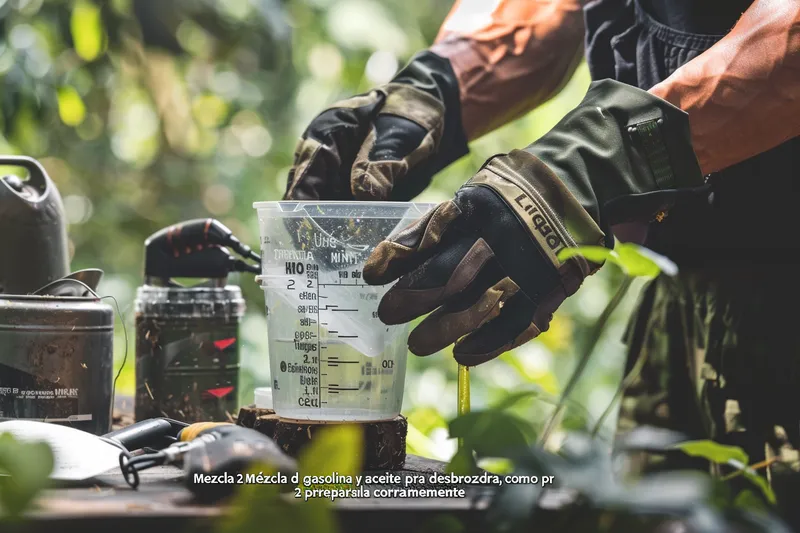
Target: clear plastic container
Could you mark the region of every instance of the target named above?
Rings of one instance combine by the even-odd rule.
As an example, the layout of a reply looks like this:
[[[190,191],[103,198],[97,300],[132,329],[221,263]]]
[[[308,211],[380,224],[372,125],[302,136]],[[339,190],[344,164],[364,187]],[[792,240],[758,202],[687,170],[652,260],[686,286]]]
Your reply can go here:
[[[265,293],[273,403],[276,414],[287,419],[330,421],[375,421],[392,419],[401,411],[406,366],[408,325],[387,326],[377,318],[377,309],[381,298],[390,286],[368,286],[362,279],[363,264],[380,241],[424,215],[434,204],[395,202],[260,202],[253,205],[258,211],[261,240],[262,275],[257,277]]]

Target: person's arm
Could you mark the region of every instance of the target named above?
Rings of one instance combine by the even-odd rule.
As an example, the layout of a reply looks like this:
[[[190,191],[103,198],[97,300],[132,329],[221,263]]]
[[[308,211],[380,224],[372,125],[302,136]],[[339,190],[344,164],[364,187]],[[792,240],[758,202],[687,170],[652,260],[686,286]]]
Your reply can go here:
[[[706,52],[686,64],[661,83],[650,89],[651,93],[688,112],[694,149],[704,174],[715,172],[772,148],[800,134],[800,0],[756,0],[738,22],[732,31]]]
[[[309,125],[299,139],[284,198],[295,200],[409,200],[421,192],[435,174],[468,152],[467,142],[521,115],[554,95],[573,74],[582,50],[583,28],[580,0],[457,0],[432,47],[417,54],[390,82],[371,91],[336,103],[318,115]]]
[[[449,59],[459,83],[463,125],[468,139],[473,140],[490,131],[521,116],[558,93],[573,74],[583,54],[584,25],[581,0],[501,0],[493,2],[478,0],[457,0],[430,50],[438,55]]]

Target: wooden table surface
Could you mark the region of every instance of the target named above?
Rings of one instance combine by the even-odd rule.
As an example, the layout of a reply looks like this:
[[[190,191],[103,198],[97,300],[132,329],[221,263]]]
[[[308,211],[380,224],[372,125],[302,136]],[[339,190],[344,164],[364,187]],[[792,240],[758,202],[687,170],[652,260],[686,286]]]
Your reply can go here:
[[[160,531],[212,531],[218,519],[226,513],[227,507],[220,505],[201,505],[193,502],[191,493],[184,487],[182,471],[176,467],[164,466],[141,472],[141,484],[137,490],[130,489],[119,472],[112,471],[97,478],[91,486],[53,489],[46,492],[39,498],[38,508],[30,513],[24,532],[80,531],[86,533],[115,533],[140,532],[152,527]],[[384,531],[417,531],[424,522],[444,513],[453,515],[465,525],[467,531],[481,531],[484,516],[494,490],[491,486],[474,486],[464,486],[467,495],[463,498],[414,498],[410,499],[386,498],[338,499],[333,503],[343,531],[353,528],[369,530],[374,528]],[[444,463],[415,456],[408,456],[405,469],[395,472],[403,476],[422,473],[444,472]],[[367,485],[371,490],[380,487],[376,485]]]
[[[39,497],[37,508],[30,513],[20,532],[29,533],[79,532],[84,533],[122,533],[163,532],[212,532],[229,509],[223,505],[204,505],[194,502],[190,491],[183,485],[183,472],[175,466],[163,466],[140,472],[140,485],[137,490],[129,488],[119,470],[112,470],[81,487],[66,487],[48,490]],[[464,485],[466,496],[462,498],[363,498],[337,499],[333,504],[342,532],[368,530],[410,533],[419,531],[426,522],[446,513],[460,521],[466,531],[485,531],[486,512],[497,487],[490,486]],[[403,476],[445,472],[445,463],[408,454],[404,469],[394,472]],[[572,495],[556,490],[546,490],[538,506],[546,513],[561,509],[571,501]],[[304,503],[287,495],[297,506]],[[371,489],[390,486],[364,485]],[[539,513],[536,521],[546,518]]]

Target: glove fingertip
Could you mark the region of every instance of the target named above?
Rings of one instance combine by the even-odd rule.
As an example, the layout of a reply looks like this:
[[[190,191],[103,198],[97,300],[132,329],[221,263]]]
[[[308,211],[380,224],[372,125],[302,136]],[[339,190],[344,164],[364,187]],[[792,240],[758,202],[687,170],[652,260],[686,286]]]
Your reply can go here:
[[[397,312],[397,306],[391,290],[385,294],[378,305],[378,317],[384,324],[389,326],[402,324],[408,321],[402,319],[406,317],[399,316]]]
[[[440,351],[439,347],[430,345],[430,343],[426,343],[424,339],[414,336],[413,330],[408,340],[408,347],[410,352],[419,357],[426,357]]]
[[[471,353],[467,354],[457,351],[457,347],[453,349],[453,355],[456,362],[460,365],[469,367],[473,367],[484,363],[500,355],[500,353],[494,354],[475,354]]]
[[[453,355],[456,362],[461,365],[469,367],[480,365],[497,357],[507,350],[505,345],[487,352],[482,350],[474,351],[475,346],[470,341],[472,334],[464,337],[455,343],[453,349]]]
[[[367,259],[364,265],[362,272],[364,281],[369,285],[383,285],[391,282],[397,279],[405,273],[399,268],[398,263],[409,257],[414,252],[409,248],[401,245],[392,241],[385,240],[379,243]]]

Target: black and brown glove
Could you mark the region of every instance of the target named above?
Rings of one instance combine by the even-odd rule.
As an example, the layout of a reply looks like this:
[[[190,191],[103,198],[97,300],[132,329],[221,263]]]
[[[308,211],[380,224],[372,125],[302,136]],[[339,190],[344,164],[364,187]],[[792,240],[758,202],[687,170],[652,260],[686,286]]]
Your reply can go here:
[[[294,164],[290,171],[284,200],[409,200],[421,192],[429,183],[434,174],[468,152],[467,143],[461,122],[458,83],[448,60],[427,51],[418,54],[389,83],[370,92],[339,102],[316,117],[303,134],[296,148]]]
[[[676,201],[676,193],[703,189],[703,180],[690,140],[688,117],[683,111],[642,90],[613,81],[594,82],[581,104],[541,139],[525,149],[491,158],[456,194],[454,199],[440,204],[423,218],[379,244],[367,261],[363,273],[368,284],[384,284],[400,279],[385,295],[379,306],[379,317],[387,324],[404,323],[431,312],[409,335],[409,350],[418,355],[429,355],[455,342],[454,353],[457,362],[471,366],[483,363],[534,338],[549,327],[553,312],[600,266],[578,256],[562,261],[558,257],[561,249],[583,245],[614,246],[609,227],[617,223],[650,218]]]

